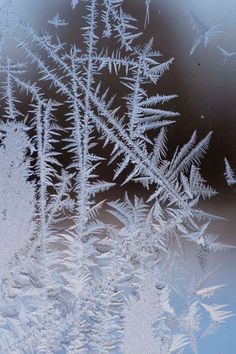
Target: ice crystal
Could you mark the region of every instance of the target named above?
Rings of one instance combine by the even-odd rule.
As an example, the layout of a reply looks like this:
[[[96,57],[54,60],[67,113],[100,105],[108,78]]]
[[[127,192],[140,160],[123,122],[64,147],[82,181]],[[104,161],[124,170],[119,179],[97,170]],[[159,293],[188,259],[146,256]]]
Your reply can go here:
[[[217,241],[218,236],[209,231],[212,222],[222,219],[199,208],[199,200],[213,197],[216,193],[201,176],[200,162],[207,150],[212,133],[198,141],[196,132],[170,156],[167,146],[168,125],[175,123],[180,114],[169,108],[176,95],[158,93],[158,82],[173,63],[173,58],[163,60],[152,39],[145,42],[142,37],[142,26],[148,26],[150,15],[150,0],[142,1],[147,16],[142,24],[125,12],[122,0],[88,0],[84,2],[71,0],[71,6],[81,19],[77,44],[63,43],[57,32],[58,27],[67,28],[67,21],[60,18],[58,14],[48,21],[57,35],[36,31],[33,26],[22,21],[6,2],[1,9],[1,16],[7,15],[6,25],[7,33],[17,45],[17,50],[24,56],[26,64],[14,63],[8,58],[6,38],[2,36],[0,73],[4,79],[3,90],[4,113],[2,114],[0,150],[1,172],[0,230],[2,246],[1,265],[3,269],[0,286],[0,352],[5,353],[126,353],[144,354],[183,353],[187,347],[197,354],[199,336],[212,333],[233,314],[223,309],[225,305],[213,305],[202,303],[225,285],[206,284],[213,273],[206,271],[210,254],[232,247]],[[123,198],[106,201],[107,191],[120,184],[128,186],[132,180],[145,189],[143,199],[127,192]],[[193,278],[183,257],[185,240],[194,244],[201,269],[197,280]],[[202,42],[206,45],[219,31],[218,25],[208,28],[192,13],[194,28],[198,31],[199,37],[190,53]],[[104,181],[100,176],[109,163],[113,168],[113,176]],[[230,185],[234,177],[226,159],[226,179]],[[117,96],[112,90],[106,77],[116,80],[118,87]],[[183,306],[175,306],[174,300],[180,293],[184,301]],[[33,83],[27,78],[33,67],[37,78]],[[80,17],[80,6],[84,6],[87,15]],[[113,219],[112,224],[107,221],[108,213]]]

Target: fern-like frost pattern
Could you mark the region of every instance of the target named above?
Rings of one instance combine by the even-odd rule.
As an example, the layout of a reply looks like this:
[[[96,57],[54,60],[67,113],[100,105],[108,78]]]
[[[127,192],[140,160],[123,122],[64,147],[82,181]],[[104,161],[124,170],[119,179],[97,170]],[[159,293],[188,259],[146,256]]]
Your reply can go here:
[[[214,304],[214,293],[223,290],[225,284],[209,284],[209,280],[218,269],[209,269],[208,259],[216,253],[233,247],[220,241],[211,231],[212,222],[222,221],[220,217],[200,209],[199,201],[216,196],[216,192],[201,175],[200,163],[207,151],[212,132],[199,140],[195,131],[187,142],[172,153],[168,149],[168,125],[178,124],[179,114],[170,108],[177,95],[160,93],[158,84],[175,59],[163,60],[160,52],[155,49],[155,38],[146,39],[144,34],[151,18],[151,0],[143,0],[144,19],[141,25],[132,15],[125,13],[123,0],[72,0],[67,3],[79,18],[79,40],[76,44],[64,43],[60,38],[60,33],[71,25],[58,12],[46,23],[51,33],[38,31],[18,17],[12,2],[1,1],[1,16],[4,20],[0,44],[3,110],[0,128],[0,234],[1,238],[0,327],[0,352],[12,354],[33,353],[79,353],[170,354],[199,353],[198,345],[201,338],[212,334],[233,315],[224,304]],[[207,28],[192,11],[192,24],[198,35],[191,50],[191,56],[200,44],[207,45],[220,31],[219,24]],[[184,255],[186,241],[193,246],[199,264],[198,273],[193,276]],[[14,42],[25,63],[13,62],[7,49],[8,37]],[[225,177],[229,186],[236,183],[235,176],[229,162],[225,158]],[[143,197],[134,195],[129,187],[134,181],[143,191]],[[128,191],[117,199],[108,197],[120,186]],[[120,98],[104,77],[115,81],[123,94]],[[235,54],[219,48],[226,61]],[[113,170],[111,178],[101,176],[103,169]],[[33,69],[37,79],[31,83],[28,75]]]

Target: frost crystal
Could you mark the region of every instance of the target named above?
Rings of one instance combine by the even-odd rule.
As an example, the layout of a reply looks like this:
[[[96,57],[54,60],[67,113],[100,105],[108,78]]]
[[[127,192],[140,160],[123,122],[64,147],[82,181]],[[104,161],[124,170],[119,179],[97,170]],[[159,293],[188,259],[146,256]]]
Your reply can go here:
[[[221,291],[224,285],[209,285],[208,280],[214,272],[208,272],[208,259],[213,253],[233,247],[216,240],[218,236],[211,233],[211,223],[222,219],[199,208],[199,200],[213,197],[216,193],[201,176],[200,162],[206,153],[212,133],[199,140],[195,131],[187,142],[172,153],[168,151],[168,126],[175,123],[180,115],[169,107],[177,95],[159,92],[158,82],[173,63],[173,58],[163,60],[152,39],[144,41],[141,29],[149,25],[151,0],[142,1],[146,16],[142,24],[124,11],[123,0],[74,0],[68,3],[79,17],[78,40],[75,44],[62,42],[57,32],[69,29],[69,21],[60,18],[58,13],[45,24],[55,34],[39,31],[18,17],[11,2],[3,2],[0,8],[3,25],[0,43],[3,109],[0,130],[0,197],[1,276],[0,289],[0,353],[73,353],[182,354],[187,348],[198,354],[198,338],[211,334],[233,314],[223,309],[225,305],[206,304],[202,302],[212,298],[216,291]],[[199,36],[190,54],[203,42],[205,46],[220,31],[218,25],[207,27],[192,13],[193,26]],[[184,255],[184,248],[187,241],[194,247],[199,266],[199,273],[194,277]],[[13,63],[7,50],[9,37],[26,63]],[[228,184],[235,184],[235,177],[227,159],[225,159],[225,176]],[[145,190],[142,198],[132,194],[129,185],[133,181]],[[126,187],[125,195],[116,200],[111,196],[118,185]],[[180,295],[183,302],[180,307],[176,302]],[[103,173],[107,168],[108,174],[102,179]]]

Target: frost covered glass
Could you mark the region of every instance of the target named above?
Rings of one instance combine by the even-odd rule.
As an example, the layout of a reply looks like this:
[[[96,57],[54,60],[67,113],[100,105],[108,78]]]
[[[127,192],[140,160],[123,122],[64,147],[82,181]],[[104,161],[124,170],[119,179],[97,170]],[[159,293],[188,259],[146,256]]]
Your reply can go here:
[[[0,74],[1,78],[0,173],[0,353],[9,354],[67,353],[72,354],[201,354],[234,354],[235,309],[233,269],[236,243],[232,237],[235,227],[236,156],[235,149],[235,107],[231,90],[235,90],[236,45],[231,39],[236,30],[236,4],[229,0],[217,10],[213,0],[170,1],[164,0],[0,0]]]

